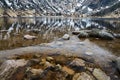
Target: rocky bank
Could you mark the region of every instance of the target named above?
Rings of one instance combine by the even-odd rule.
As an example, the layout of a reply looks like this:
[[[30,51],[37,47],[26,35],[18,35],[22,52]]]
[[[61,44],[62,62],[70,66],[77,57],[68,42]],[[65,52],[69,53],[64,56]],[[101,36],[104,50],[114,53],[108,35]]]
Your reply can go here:
[[[72,37],[67,34],[65,34],[61,39],[54,41],[50,43],[46,43],[35,46],[20,48],[11,50],[1,51],[0,52],[0,76],[1,80],[120,80],[119,67],[117,69],[117,67],[119,63],[119,57],[116,64],[116,56],[112,55],[109,51],[105,50],[98,46],[92,43],[88,40],[82,41],[77,38],[78,37],[72,36]]]

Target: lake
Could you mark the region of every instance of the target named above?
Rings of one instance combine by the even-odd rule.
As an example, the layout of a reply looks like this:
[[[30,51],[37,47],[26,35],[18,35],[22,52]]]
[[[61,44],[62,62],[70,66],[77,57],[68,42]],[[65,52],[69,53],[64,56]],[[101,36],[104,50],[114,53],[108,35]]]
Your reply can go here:
[[[115,33],[119,33],[120,35],[120,20],[116,19],[111,19],[93,18],[95,19],[87,18],[76,18],[78,19],[69,18],[51,17],[37,17],[33,18],[0,18],[0,50],[6,50],[11,49],[28,46],[36,45],[41,43],[45,43],[52,42],[52,41],[57,39],[61,37],[65,34],[68,33],[66,34],[72,35],[71,32],[77,29],[84,30],[89,30],[94,28],[101,29],[106,29],[111,31]],[[115,55],[116,55],[120,56],[120,40],[118,39],[107,41],[109,40],[103,40],[96,38],[89,38],[89,40],[98,45],[110,51]],[[22,37],[27,34],[32,35],[37,37],[37,39],[33,40],[26,40]],[[80,40],[84,40],[83,38]]]

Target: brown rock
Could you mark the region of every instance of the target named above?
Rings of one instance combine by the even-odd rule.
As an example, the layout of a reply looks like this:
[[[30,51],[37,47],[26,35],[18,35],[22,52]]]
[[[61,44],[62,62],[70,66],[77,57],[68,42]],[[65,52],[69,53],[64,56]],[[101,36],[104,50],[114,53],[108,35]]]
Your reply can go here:
[[[64,71],[71,75],[73,75],[75,72],[71,69],[65,66],[62,68],[62,71]]]
[[[38,80],[40,75],[44,72],[43,71],[42,69],[33,69],[30,67],[28,67],[26,71],[26,80]]]
[[[68,65],[73,66],[77,66],[77,67],[81,66],[85,66],[85,61],[81,59],[75,58],[77,59],[75,59]]]
[[[52,67],[54,65],[52,64],[51,63],[46,61],[44,65],[47,69],[47,67]]]
[[[0,79],[2,80],[6,80],[10,78],[12,77],[10,76],[14,76],[13,75],[17,70],[19,67],[22,67],[26,65],[27,63],[28,62],[23,59],[19,60],[8,60],[3,63],[0,67]]]
[[[32,69],[30,70],[33,75],[39,75],[44,71],[41,69]]]
[[[49,61],[53,61],[55,59],[51,57],[47,57],[46,60]]]

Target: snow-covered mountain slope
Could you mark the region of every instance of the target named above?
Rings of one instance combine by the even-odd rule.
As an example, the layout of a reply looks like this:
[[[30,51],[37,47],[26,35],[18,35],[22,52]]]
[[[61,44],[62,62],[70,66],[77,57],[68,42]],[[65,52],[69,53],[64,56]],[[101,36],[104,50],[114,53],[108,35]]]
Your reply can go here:
[[[105,10],[110,8],[111,10],[111,7],[117,4],[120,4],[120,0],[1,0],[0,3],[0,7],[2,8],[11,10],[15,12],[18,11],[22,10],[23,11],[31,10],[32,12],[41,14],[42,15],[73,15],[80,16],[82,14],[90,15],[93,14],[98,13],[102,11],[103,12]],[[114,10],[111,11],[113,11],[117,9],[117,7],[115,7]]]

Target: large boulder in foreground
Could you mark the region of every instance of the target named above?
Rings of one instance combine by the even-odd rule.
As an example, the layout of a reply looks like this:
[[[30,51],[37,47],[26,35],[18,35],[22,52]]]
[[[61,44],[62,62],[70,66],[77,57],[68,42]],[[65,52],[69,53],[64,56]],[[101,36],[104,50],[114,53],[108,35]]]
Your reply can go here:
[[[16,70],[18,70],[18,68],[23,67],[27,64],[27,61],[24,60],[24,59],[21,59],[21,60],[8,60],[4,62],[0,67],[0,80],[13,80],[12,78],[14,78],[14,80],[18,80],[18,78],[17,77],[19,77],[19,78],[22,77],[24,75],[23,73],[25,72],[22,73],[21,71],[24,70],[23,68],[19,70],[19,72],[18,73],[19,75],[16,75],[16,77],[14,77],[15,75],[14,74],[16,73]],[[20,74],[22,74],[20,75]],[[19,76],[21,76],[19,77]],[[19,74],[20,73],[20,74]],[[13,75],[14,75],[14,76]]]
[[[120,72],[120,58],[119,56],[116,60],[117,67],[119,70]]]

